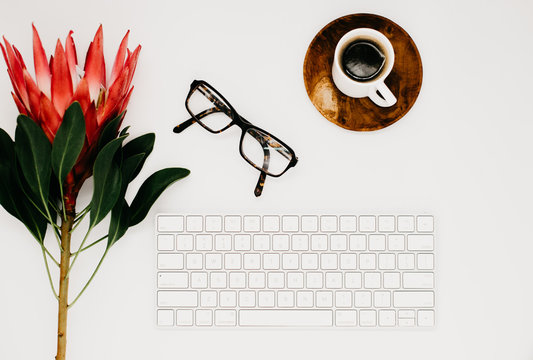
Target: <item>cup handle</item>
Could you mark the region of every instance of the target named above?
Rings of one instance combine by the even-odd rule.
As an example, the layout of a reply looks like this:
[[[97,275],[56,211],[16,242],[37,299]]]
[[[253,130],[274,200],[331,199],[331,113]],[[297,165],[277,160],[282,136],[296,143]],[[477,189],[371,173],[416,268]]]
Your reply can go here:
[[[384,82],[381,82],[376,85],[375,89],[372,90],[368,96],[376,105],[383,107],[389,107],[395,104],[397,100],[395,96],[385,84]],[[383,97],[377,94],[378,91]]]

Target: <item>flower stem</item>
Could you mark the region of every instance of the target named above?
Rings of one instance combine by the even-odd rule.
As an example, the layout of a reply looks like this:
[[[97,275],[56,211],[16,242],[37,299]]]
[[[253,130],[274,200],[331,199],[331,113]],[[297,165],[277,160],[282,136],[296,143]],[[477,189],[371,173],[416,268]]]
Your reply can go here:
[[[76,252],[75,252],[70,255],[76,255],[74,254],[80,253],[88,249],[104,240],[109,236],[107,235],[106,235],[95,241],[89,245]]]
[[[98,271],[103,261],[106,256],[109,249],[110,248],[106,248],[106,249],[100,260],[98,264],[88,281],[70,305],[68,305],[68,308],[70,308],[74,305],[81,295],[82,295],[89,285]]]
[[[46,255],[44,245],[42,248],[43,257],[45,264],[46,269],[50,285],[51,288],[55,298],[58,300],[59,300],[59,298],[55,290],[52,280]]]

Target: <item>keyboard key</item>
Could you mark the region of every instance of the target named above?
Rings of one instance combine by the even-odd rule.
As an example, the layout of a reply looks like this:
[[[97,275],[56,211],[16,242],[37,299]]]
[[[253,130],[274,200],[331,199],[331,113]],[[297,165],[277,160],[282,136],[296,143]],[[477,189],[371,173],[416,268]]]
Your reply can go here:
[[[359,265],[361,270],[375,270],[376,268],[376,255],[372,253],[361,253],[359,259]]]
[[[189,274],[187,272],[183,272],[169,273],[160,272],[158,275],[158,288],[180,288],[184,289],[188,287],[188,278]]]
[[[348,272],[344,274],[345,278],[345,287],[348,289],[358,289],[362,288],[362,274],[358,272]]]
[[[188,251],[193,250],[193,235],[188,234],[185,234],[181,235],[177,235],[177,250],[180,251]]]
[[[207,288],[208,284],[208,276],[207,272],[191,272],[190,276],[191,278],[190,286],[194,289],[203,289]]]
[[[230,272],[229,275],[229,287],[233,289],[242,289],[246,288],[246,273],[244,272]]]
[[[267,275],[267,284],[268,288],[273,289],[280,289],[284,288],[285,284],[285,273],[281,272],[269,272]]]
[[[237,303],[237,293],[234,291],[220,291],[219,296],[219,301],[220,307],[236,307]]]
[[[231,235],[225,234],[218,234],[216,235],[215,236],[215,250],[220,251],[231,251],[232,249],[232,242]]]
[[[304,286],[304,276],[302,272],[288,272],[287,275],[287,287],[290,289],[302,289]]]
[[[357,311],[353,310],[336,310],[335,312],[336,320],[335,322],[337,326],[356,326],[357,324]]]
[[[299,229],[299,220],[298,216],[283,216],[282,219],[282,231],[285,232],[297,232]]]
[[[289,254],[285,253],[287,254],[282,254],[282,268],[285,270],[297,270],[299,267],[299,258],[298,254]]]
[[[388,236],[388,250],[391,251],[404,251],[405,249],[405,240],[404,235],[398,234],[391,234],[389,235]]]
[[[285,251],[289,250],[289,235],[285,234],[276,234],[272,236],[272,249],[275,251]]]
[[[196,291],[158,291],[158,306],[163,307],[196,307],[198,303],[198,295]]]
[[[398,272],[387,272],[383,273],[383,287],[386,289],[399,289],[400,287],[400,273]]]
[[[359,231],[364,232],[375,232],[376,230],[376,220],[375,216],[360,216],[359,219]]]
[[[248,253],[243,255],[244,261],[244,269],[249,270],[256,270],[260,269],[261,265],[261,255],[257,253]]]
[[[199,232],[203,231],[203,220],[202,216],[199,216],[196,215],[192,216],[187,216],[186,219],[186,231],[189,232]]]
[[[255,293],[254,291],[240,291],[239,294],[239,306],[242,307],[254,307],[256,306],[256,302]]]
[[[311,235],[311,250],[316,251],[318,251],[327,250],[328,244],[328,240],[327,235],[319,234],[315,234]]]
[[[157,313],[157,322],[158,326],[173,326],[174,324],[174,311],[165,309],[163,310],[158,310]]]
[[[168,254],[162,253],[164,254],[158,254],[158,269],[165,270],[179,270],[183,269],[183,254]]]
[[[261,272],[250,272],[248,275],[248,283],[249,288],[254,289],[266,288],[265,287],[265,273]]]
[[[298,327],[305,326],[332,326],[333,322],[333,314],[331,310],[241,310],[239,318],[239,326],[278,326],[287,327],[294,326]]]
[[[325,278],[325,287],[329,289],[341,289],[343,284],[343,277],[341,272],[327,272]]]
[[[225,216],[224,221],[224,228],[226,232],[240,232],[241,230],[241,217],[239,216],[232,215],[230,216]]]
[[[253,236],[253,249],[256,251],[266,251],[270,250],[270,235],[266,234],[257,234]]]
[[[429,251],[433,250],[433,235],[411,234],[407,236],[407,247],[409,251]]]
[[[410,319],[400,318],[398,321],[399,326],[402,327],[412,327],[415,325],[415,321],[414,319]]]
[[[366,242],[366,235],[360,234],[356,234],[354,235],[350,235],[349,242],[349,246],[351,251],[364,251],[367,249]]]
[[[213,242],[212,235],[208,234],[200,234],[196,235],[196,250],[201,251],[208,251],[212,250],[213,246]]]
[[[396,325],[396,314],[394,310],[380,310],[378,314],[379,320],[379,325],[381,326],[388,327],[392,327]]]
[[[377,289],[381,287],[381,274],[378,272],[368,272],[364,274],[364,287],[368,289]]]
[[[306,287],[310,289],[318,289],[323,287],[323,273],[319,272],[310,272],[306,273]]]
[[[354,294],[354,303],[355,307],[371,307],[372,303],[372,293],[369,291],[355,291]]]
[[[263,268],[266,270],[276,270],[280,268],[280,258],[279,254],[275,253],[269,253],[263,255]]]
[[[375,327],[376,325],[376,311],[374,310],[360,310],[359,313],[359,322],[362,327]]]
[[[181,326],[192,326],[193,324],[193,311],[191,310],[177,310],[176,313],[176,325]]]
[[[414,232],[415,230],[415,221],[414,216],[398,216],[398,231],[401,232]]]
[[[235,326],[237,322],[237,315],[235,310],[215,310],[215,325],[222,326]]]
[[[398,317],[401,318],[410,318],[414,319],[415,317],[415,311],[413,310],[398,310]]]
[[[280,230],[280,220],[278,216],[264,216],[263,219],[263,231],[268,232],[279,232]]]
[[[240,251],[247,251],[251,250],[251,236],[248,234],[235,234],[234,237],[234,246],[235,250]]]
[[[434,267],[434,255],[432,254],[422,253],[417,255],[417,265],[418,269],[423,270],[432,270]]]
[[[395,254],[385,253],[380,253],[378,257],[379,269],[382,270],[394,270],[396,267],[396,256]]]
[[[247,232],[257,232],[261,231],[261,220],[260,216],[244,216],[244,231]]]
[[[170,251],[174,250],[174,236],[169,234],[164,234],[166,235],[158,235],[158,250],[161,251]]]
[[[383,308],[387,308],[391,306],[391,296],[390,292],[386,291],[375,291],[374,294],[374,307]]]
[[[350,291],[336,291],[335,294],[335,306],[338,308],[348,308],[352,307],[352,292]]]
[[[334,270],[338,268],[338,261],[337,254],[329,253],[322,253],[320,257],[320,268],[326,270]]]
[[[434,277],[433,273],[427,272],[403,272],[403,288],[408,289],[432,289],[434,286]]]
[[[314,232],[318,231],[318,217],[316,216],[302,216],[301,219],[301,228],[302,232]]]
[[[237,270],[241,269],[242,265],[241,260],[241,254],[237,253],[226,253],[224,256],[224,268],[228,270]]]
[[[316,306],[318,307],[329,308],[333,306],[333,292],[331,291],[317,291],[316,294]]]
[[[214,253],[207,253],[205,256],[205,268],[208,270],[221,270],[222,268],[222,254]]]
[[[379,216],[378,219],[378,228],[379,232],[394,232],[395,230],[395,217],[393,216]]]
[[[357,229],[357,217],[355,216],[340,216],[339,219],[339,228],[341,232],[355,232]]]
[[[357,267],[357,255],[355,254],[340,254],[340,269],[343,270],[355,270]]]
[[[301,264],[302,270],[317,270],[318,268],[318,254],[310,253],[305,253],[301,255]]]
[[[305,251],[309,250],[309,238],[307,234],[293,234],[292,237],[291,241],[292,245],[292,250],[297,251]]]
[[[217,298],[218,296],[216,291],[202,291],[200,294],[200,303],[202,307],[216,307],[217,305]]]
[[[221,232],[222,230],[222,223],[223,221],[221,216],[206,216],[205,219],[205,231],[208,232]]]
[[[335,216],[321,216],[320,219],[320,228],[322,232],[336,232],[338,228],[337,227],[337,217]]]
[[[158,232],[182,232],[184,229],[184,220],[183,216],[168,216],[162,215],[158,217]]]
[[[394,307],[401,308],[419,308],[434,307],[434,293],[431,291],[395,291],[393,295],[393,301]]]
[[[434,326],[435,317],[434,312],[433,310],[420,310],[419,309],[417,318],[418,320],[418,326],[426,327],[430,326],[428,327]]]
[[[373,234],[368,236],[368,247],[370,251],[381,251],[385,250],[386,246],[386,239],[385,235],[381,234]]]
[[[194,253],[190,253],[186,255],[186,269],[193,270],[198,270],[203,268],[203,255],[201,254]]]
[[[422,232],[433,232],[434,226],[433,220],[433,216],[418,216],[417,219],[417,231]]]
[[[211,272],[210,275],[210,287],[214,289],[222,289],[227,287],[227,276],[225,272]]]
[[[414,268],[415,262],[415,258],[414,254],[408,253],[401,253],[403,254],[398,254],[398,269],[403,270],[413,270]]]
[[[332,234],[330,237],[330,249],[333,251],[343,251],[347,250],[347,239],[346,235],[342,234]]]
[[[195,317],[197,326],[212,326],[213,323],[213,319],[212,310],[196,310]]]
[[[297,291],[297,306],[302,308],[309,307],[313,307],[313,292],[311,291]]]
[[[261,307],[274,307],[275,303],[275,292],[273,291],[259,291],[258,294],[258,306]]]
[[[291,291],[278,291],[277,296],[277,303],[278,307],[285,308],[287,308],[294,307],[295,303],[294,293]]]

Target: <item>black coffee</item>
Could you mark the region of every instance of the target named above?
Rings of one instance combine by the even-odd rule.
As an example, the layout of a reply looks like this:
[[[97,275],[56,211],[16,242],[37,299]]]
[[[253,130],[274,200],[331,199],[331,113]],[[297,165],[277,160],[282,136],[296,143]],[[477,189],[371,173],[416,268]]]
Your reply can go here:
[[[385,56],[382,50],[377,45],[370,41],[366,40],[356,40],[347,46],[342,55],[342,66],[347,75],[358,81],[369,81],[378,75],[385,63]]]

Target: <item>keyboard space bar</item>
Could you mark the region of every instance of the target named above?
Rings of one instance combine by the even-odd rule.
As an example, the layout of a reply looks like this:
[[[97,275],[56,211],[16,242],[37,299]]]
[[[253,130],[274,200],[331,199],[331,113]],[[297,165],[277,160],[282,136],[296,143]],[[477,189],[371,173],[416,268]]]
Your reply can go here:
[[[270,326],[288,327],[309,326],[333,326],[333,315],[331,310],[243,310],[241,309],[239,313],[239,326],[261,326],[265,327]]]

